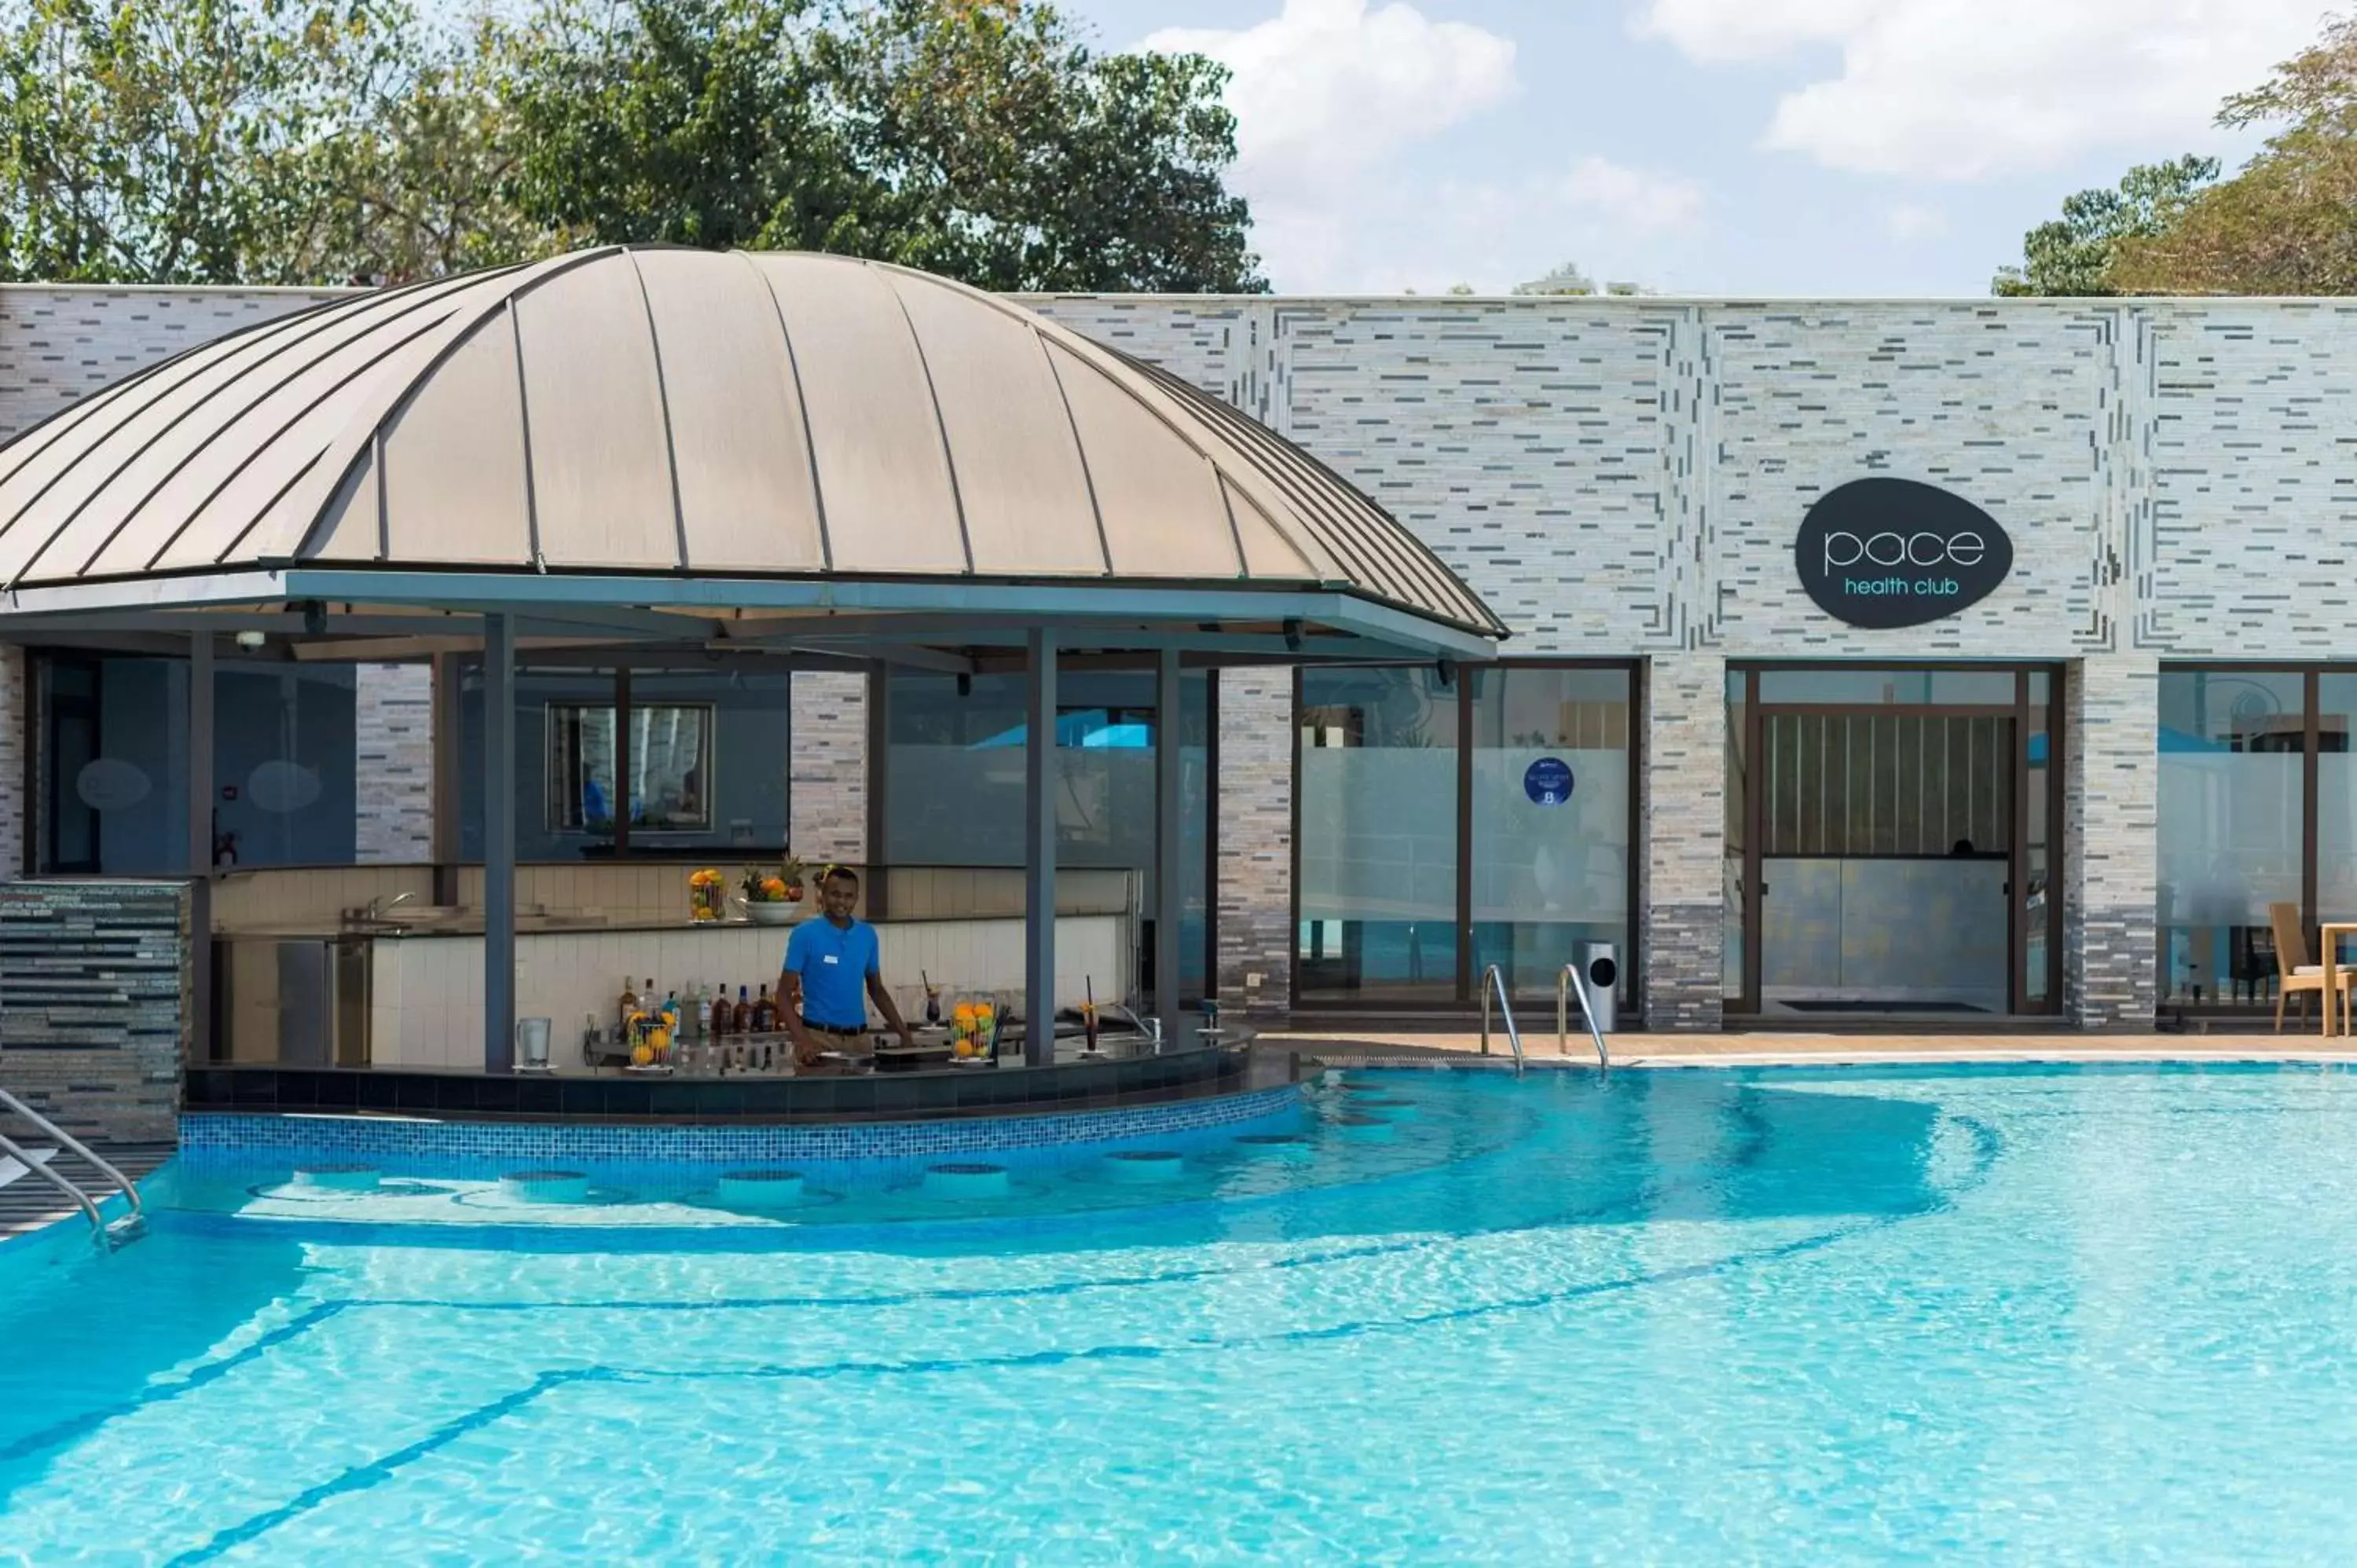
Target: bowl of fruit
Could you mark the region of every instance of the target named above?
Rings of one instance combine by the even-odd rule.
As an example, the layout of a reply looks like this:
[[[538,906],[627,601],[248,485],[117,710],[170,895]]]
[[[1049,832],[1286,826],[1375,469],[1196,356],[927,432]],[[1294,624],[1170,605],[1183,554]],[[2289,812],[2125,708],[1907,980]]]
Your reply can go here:
[[[769,926],[789,925],[799,918],[806,905],[800,863],[790,859],[776,870],[748,868],[739,879],[748,917],[754,924]]]

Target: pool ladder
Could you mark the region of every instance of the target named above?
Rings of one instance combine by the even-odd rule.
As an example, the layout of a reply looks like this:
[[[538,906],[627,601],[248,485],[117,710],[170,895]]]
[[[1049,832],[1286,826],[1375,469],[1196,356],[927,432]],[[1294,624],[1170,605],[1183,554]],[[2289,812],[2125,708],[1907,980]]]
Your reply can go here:
[[[1559,973],[1556,987],[1557,1051],[1559,1056],[1567,1054],[1568,1025],[1567,1008],[1570,989],[1577,987],[1583,1021],[1587,1025],[1598,1056],[1600,1069],[1609,1071],[1610,1062],[1605,1038],[1598,1024],[1594,999],[1585,976],[1577,964],[1566,964]]]
[[[145,1233],[144,1205],[135,1184],[116,1167],[9,1090],[0,1088],[0,1108],[11,1112],[103,1176],[127,1201],[130,1212],[110,1225],[98,1208],[107,1194],[93,1197],[89,1191],[5,1134],[0,1134],[0,1153],[14,1158],[27,1174],[40,1177],[72,1199],[91,1224],[94,1236],[111,1249]]]
[[[1503,1024],[1507,1038],[1512,1049],[1517,1077],[1524,1071],[1525,1057],[1518,1028],[1512,1013],[1501,966],[1493,963],[1484,970],[1481,984],[1482,1020],[1480,1049],[1484,1056],[1490,1055],[1491,1008],[1493,999]]]

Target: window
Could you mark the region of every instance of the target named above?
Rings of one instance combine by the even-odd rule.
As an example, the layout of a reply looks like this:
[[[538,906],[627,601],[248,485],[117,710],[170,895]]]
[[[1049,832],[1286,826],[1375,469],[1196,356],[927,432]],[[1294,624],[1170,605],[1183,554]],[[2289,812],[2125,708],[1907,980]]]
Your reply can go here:
[[[37,789],[36,870],[114,875],[176,875],[188,870],[188,667],[185,660],[56,654],[41,657],[35,678],[40,703]],[[212,778],[204,783],[212,842],[197,849],[218,864],[242,867],[353,865],[357,848],[357,670],[350,665],[223,660],[214,668]]]
[[[1429,665],[1400,668],[1316,668],[1298,676],[1297,822],[1297,993],[1304,1001],[1348,1001],[1372,996],[1445,1002],[1458,995],[1459,925],[1460,682],[1445,681]]]
[[[627,798],[631,832],[702,832],[710,831],[714,709],[704,703],[633,703],[625,748],[613,705],[550,702],[546,709],[547,766],[546,821],[549,831],[611,837],[623,797],[617,789],[617,772],[627,768],[630,782]]]
[[[1472,962],[1476,976],[1495,963],[1514,993],[1551,998],[1557,976],[1587,942],[1604,941],[1619,950],[1623,974],[1630,970],[1631,674],[1626,668],[1501,667],[1466,671],[1471,725],[1470,782]]]
[[[2313,757],[2309,749],[2312,677],[2299,671],[2237,669],[2164,670],[2159,682],[2158,910],[2163,1001],[2181,1004],[2265,1001],[2276,974],[2270,907],[2288,904],[2312,916],[2307,887],[2312,866],[2305,805]]]

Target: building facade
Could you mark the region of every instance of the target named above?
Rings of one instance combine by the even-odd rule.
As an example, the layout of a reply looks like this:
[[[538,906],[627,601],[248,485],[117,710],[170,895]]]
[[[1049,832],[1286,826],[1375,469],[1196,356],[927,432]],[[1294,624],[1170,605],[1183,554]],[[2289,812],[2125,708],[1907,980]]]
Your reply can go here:
[[[2276,969],[2318,920],[2357,917],[2357,784],[2347,740],[2357,708],[2357,625],[2341,585],[2357,554],[2357,429],[2342,412],[2357,373],[2357,309],[2314,301],[1764,303],[1570,298],[1351,301],[1101,297],[1031,301],[1061,324],[1174,371],[1317,454],[1410,526],[1513,628],[1497,667],[1220,671],[1211,711],[1207,940],[1222,1000],[1261,1015],[1463,1010],[1489,967],[1532,997],[1591,941],[1617,949],[1621,1007],[1658,1029],[1862,1014],[2046,1016],[2088,1028],[2143,1027],[2169,1010],[2272,1004]],[[11,431],[176,348],[317,297],[276,291],[0,290],[0,416]],[[895,823],[954,768],[893,769],[894,712],[925,705],[878,677],[798,674],[791,680],[788,825],[804,853],[890,862]],[[350,698],[359,832],[317,853],[379,863],[427,857],[432,682],[424,665],[359,669]],[[59,785],[41,740],[78,699],[11,648],[0,675],[0,837],[44,870]],[[1124,733],[1119,698],[1107,697],[1087,746]],[[961,745],[1003,744],[982,724]]]

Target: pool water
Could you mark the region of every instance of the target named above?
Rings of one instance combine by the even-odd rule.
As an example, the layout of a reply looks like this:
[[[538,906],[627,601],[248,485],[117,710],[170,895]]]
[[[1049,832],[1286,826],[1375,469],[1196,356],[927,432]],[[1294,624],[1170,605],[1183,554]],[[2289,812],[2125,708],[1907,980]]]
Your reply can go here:
[[[296,1187],[286,1170],[181,1165],[159,1182],[152,1235],[110,1257],[49,1239],[0,1253],[0,1561],[471,1562],[539,1553],[615,1562],[967,1560],[1883,1562],[1958,1554],[2029,1561],[2343,1561],[2357,1534],[2357,1078],[2326,1069],[2233,1068],[1587,1072],[1534,1075],[1353,1073],[1276,1123],[1180,1143],[1178,1175],[1141,1181],[1094,1152],[1010,1161],[1005,1191],[928,1190],[921,1168],[810,1169],[801,1207],[759,1211],[719,1204],[712,1172],[595,1170],[584,1202],[534,1205],[505,1197],[493,1169],[389,1176],[376,1193]]]

